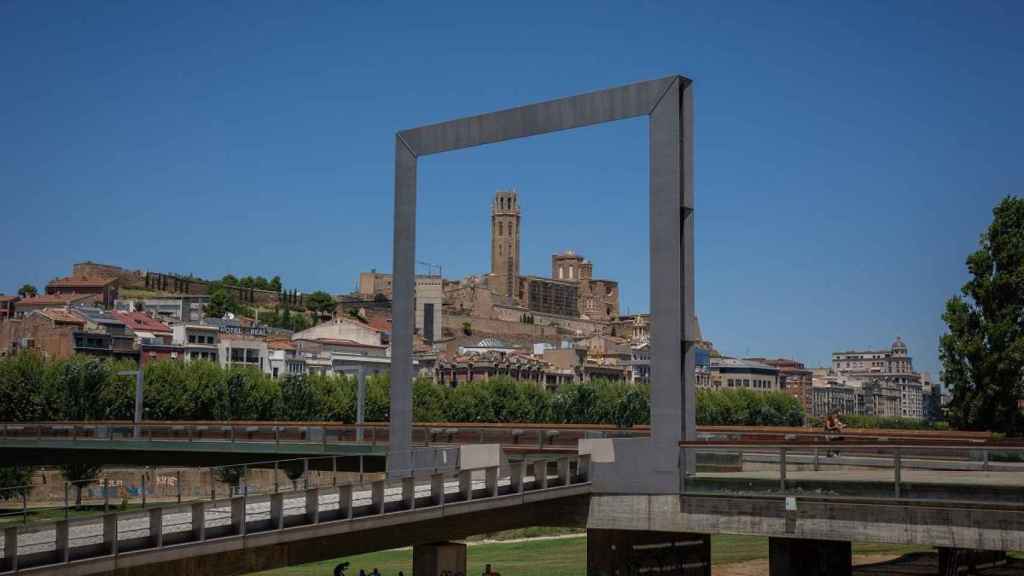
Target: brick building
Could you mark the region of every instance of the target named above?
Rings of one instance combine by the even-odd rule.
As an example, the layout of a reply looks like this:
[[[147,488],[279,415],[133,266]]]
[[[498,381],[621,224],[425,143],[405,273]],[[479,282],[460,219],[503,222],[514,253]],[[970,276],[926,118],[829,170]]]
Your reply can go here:
[[[9,355],[22,350],[34,350],[49,358],[58,359],[68,358],[75,353],[75,341],[74,334],[82,330],[86,323],[84,319],[64,309],[54,308],[50,309],[33,310],[21,318],[11,319],[0,324],[0,354]]]
[[[813,382],[813,372],[797,361],[784,358],[749,358],[748,360],[759,362],[774,367],[778,370],[779,385],[780,389],[800,401],[806,413],[810,414],[813,406],[813,396],[812,392]]]
[[[15,314],[15,305],[20,299],[20,297],[16,295],[4,295],[0,294],[0,322],[1,322],[9,318],[13,318]]]
[[[118,296],[118,278],[102,277],[66,277],[53,280],[47,284],[45,292],[49,295],[94,295],[96,303],[106,308],[112,308]]]

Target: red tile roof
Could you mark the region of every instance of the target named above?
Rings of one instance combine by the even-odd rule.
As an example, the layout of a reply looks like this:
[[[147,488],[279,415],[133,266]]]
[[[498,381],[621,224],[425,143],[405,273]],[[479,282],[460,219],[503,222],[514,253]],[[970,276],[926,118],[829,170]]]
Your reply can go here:
[[[131,312],[113,311],[112,315],[123,322],[129,328],[134,331],[140,331],[156,333],[171,333],[172,331],[170,327],[142,312]]]
[[[390,315],[382,315],[369,313],[366,324],[370,327],[380,332],[386,332],[390,333],[392,330],[392,323]]]
[[[66,305],[84,300],[94,299],[96,295],[90,294],[46,294],[20,300],[15,305],[19,308],[24,307],[55,306]]]
[[[15,300],[18,300],[20,297],[16,295],[0,295],[0,302],[7,302]]]
[[[69,323],[80,325],[85,325],[85,320],[77,315],[63,308],[44,308],[46,309],[35,311],[54,322]]]
[[[296,350],[296,345],[292,342],[288,340],[268,340],[267,343],[268,349],[273,350]]]
[[[99,278],[77,277],[66,277],[56,279],[47,284],[47,288],[83,288],[85,287],[100,288],[104,287],[116,281],[116,278]]]

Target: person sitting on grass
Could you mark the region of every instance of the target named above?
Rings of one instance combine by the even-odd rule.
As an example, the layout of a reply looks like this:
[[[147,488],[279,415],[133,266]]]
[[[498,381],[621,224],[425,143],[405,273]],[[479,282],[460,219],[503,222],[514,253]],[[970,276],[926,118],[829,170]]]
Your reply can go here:
[[[491,564],[487,563],[489,564],[485,564],[485,568],[483,574],[482,572],[482,576],[500,576],[500,573],[492,570]]]

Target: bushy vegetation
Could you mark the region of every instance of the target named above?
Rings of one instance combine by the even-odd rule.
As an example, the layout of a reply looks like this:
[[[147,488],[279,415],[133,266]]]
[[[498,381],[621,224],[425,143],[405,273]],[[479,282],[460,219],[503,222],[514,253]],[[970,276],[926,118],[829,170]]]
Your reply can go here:
[[[699,424],[714,425],[796,426],[804,425],[805,416],[803,408],[797,399],[782,392],[757,392],[745,389],[723,389],[721,390],[699,390],[697,394],[697,420]]]
[[[147,364],[144,371],[145,420],[267,420],[355,422],[356,384],[355,377],[315,375],[274,379],[252,368],[222,368],[213,363],[164,361]],[[563,386],[556,392],[547,392],[535,384],[501,377],[483,381],[466,382],[452,389],[421,378],[414,383],[414,418],[421,422],[543,422],[629,426],[649,423],[649,387],[605,380]],[[108,361],[82,356],[52,362],[29,352],[0,359],[0,421],[131,419],[133,410],[134,378],[116,375],[116,371],[134,369],[133,361]],[[699,391],[697,423],[731,425],[802,425],[805,416],[798,401],[782,393],[760,393],[744,390]],[[366,421],[387,421],[389,404],[387,374],[367,378]]]

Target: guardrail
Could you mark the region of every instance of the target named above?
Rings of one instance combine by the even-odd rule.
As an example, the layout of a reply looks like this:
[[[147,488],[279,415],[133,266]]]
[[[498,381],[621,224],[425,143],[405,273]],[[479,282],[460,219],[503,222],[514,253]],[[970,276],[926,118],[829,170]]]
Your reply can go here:
[[[421,483],[413,476],[394,481],[378,478],[362,482],[331,483],[281,491],[276,483],[273,490],[254,490],[243,479],[233,494],[187,503],[158,504],[139,510],[116,510],[92,516],[3,527],[3,547],[0,556],[0,573],[11,573],[31,567],[66,564],[78,560],[119,555],[123,553],[203,542],[211,539],[278,531],[299,526],[346,522],[361,518],[447,505],[588,483],[589,460],[587,456],[512,462],[505,466],[488,466],[472,469],[421,471],[430,479]],[[274,470],[282,469],[292,461],[275,462]]]
[[[73,516],[82,516],[82,510],[102,510],[103,514],[115,509],[146,508],[148,504],[178,503],[236,495],[242,492],[249,494],[279,492],[281,485],[306,488],[338,484],[340,473],[342,479],[356,477],[361,484],[371,472],[366,468],[363,456],[358,456],[358,469],[353,471],[339,471],[339,456],[325,456],[249,462],[241,464],[205,467],[146,467],[137,471],[115,470],[96,477],[66,480],[56,485],[34,484],[0,487],[0,525],[13,519],[28,523],[30,516],[61,515],[66,520]],[[413,467],[408,474],[450,472],[460,467],[460,451],[458,447],[437,447],[415,450],[410,461]]]
[[[136,425],[129,421],[103,422],[44,422],[0,423],[0,441],[32,439],[148,441],[296,443],[319,444],[387,445],[389,432],[387,423],[368,423],[360,425],[317,422],[243,422],[191,421],[173,422],[151,421],[138,424],[139,436],[134,435]],[[412,446],[430,446],[436,444],[501,444],[510,451],[575,451],[579,440],[585,438],[634,437],[650,435],[647,425],[624,428],[603,425],[557,424],[419,423],[412,426]],[[803,440],[822,441],[828,436],[820,429],[783,427],[701,426],[697,432],[704,439],[775,441]],[[927,443],[958,442],[983,444],[992,442],[990,433],[904,430],[847,430],[846,436],[867,439],[886,439]]]
[[[696,473],[685,475],[683,493],[781,494],[935,500],[956,500],[1024,504],[1024,447],[1017,443],[955,444],[936,445],[919,443],[866,441],[853,438],[836,438],[832,441],[754,442],[702,441],[680,443],[680,463],[685,462],[692,452]]]

